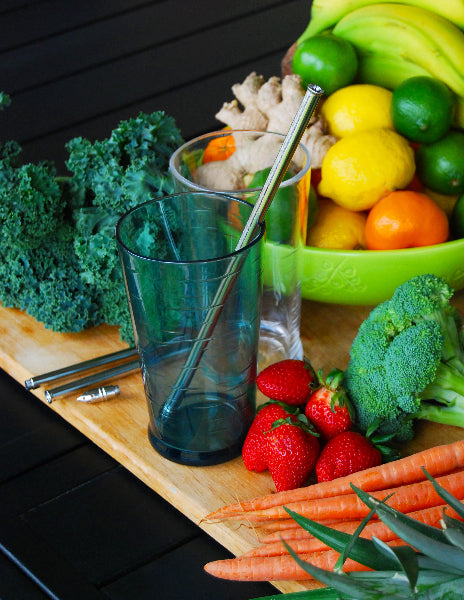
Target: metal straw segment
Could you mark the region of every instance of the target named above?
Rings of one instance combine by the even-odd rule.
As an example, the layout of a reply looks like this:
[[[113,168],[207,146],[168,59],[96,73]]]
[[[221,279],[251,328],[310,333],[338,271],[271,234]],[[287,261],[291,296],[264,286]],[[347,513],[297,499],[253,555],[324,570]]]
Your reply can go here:
[[[25,385],[26,389],[30,390],[38,388],[41,384],[69,376],[93,368],[114,362],[137,355],[137,350],[134,348],[130,348],[98,357],[56,370],[31,378],[25,381]]]
[[[45,397],[48,403],[51,403],[56,397],[61,396],[70,392],[84,388],[101,382],[116,376],[129,373],[140,369],[140,364],[138,360],[127,362],[107,370],[96,373],[80,379],[49,390],[45,390]]]
[[[251,241],[258,223],[262,221],[282,180],[305,130],[323,92],[319,86],[309,85],[302,102],[295,116],[254,207],[240,237],[235,249],[236,252],[241,249]],[[182,392],[189,384],[205,350],[228,294],[240,269],[241,256],[236,256],[230,263],[213,301],[185,363],[171,391],[160,412],[160,419],[168,418],[181,400]]]

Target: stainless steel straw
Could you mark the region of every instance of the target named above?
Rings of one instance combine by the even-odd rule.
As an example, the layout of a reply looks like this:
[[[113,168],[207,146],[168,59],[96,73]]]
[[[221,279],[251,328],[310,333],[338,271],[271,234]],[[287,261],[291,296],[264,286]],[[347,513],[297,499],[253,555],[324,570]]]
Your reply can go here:
[[[57,380],[93,368],[114,362],[137,355],[137,350],[132,347],[131,348],[118,351],[75,364],[56,370],[45,373],[31,378],[25,381],[25,387],[29,390],[35,389],[44,383]]]
[[[252,240],[257,224],[262,221],[281,182],[289,166],[297,147],[323,92],[318,85],[309,85],[301,104],[290,126],[289,130],[273,164],[269,174],[236,246],[235,252],[241,249]],[[209,309],[195,341],[183,367],[167,399],[160,410],[160,420],[168,418],[181,400],[183,391],[189,384],[206,348],[225,301],[240,268],[241,256],[237,255],[230,263]]]
[[[62,385],[54,388],[45,390],[45,398],[48,403],[50,403],[56,398],[65,394],[88,387],[91,385],[97,384],[117,376],[126,375],[137,370],[140,370],[140,364],[138,359],[133,361],[127,362],[104,371],[101,371],[92,375]]]

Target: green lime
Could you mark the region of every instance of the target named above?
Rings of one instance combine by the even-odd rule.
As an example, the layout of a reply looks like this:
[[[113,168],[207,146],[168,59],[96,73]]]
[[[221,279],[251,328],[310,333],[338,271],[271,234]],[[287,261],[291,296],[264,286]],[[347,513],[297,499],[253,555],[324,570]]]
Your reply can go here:
[[[396,87],[393,93],[391,107],[391,116],[395,130],[410,140],[419,143],[433,143],[442,137],[449,131],[452,124],[455,110],[455,98],[452,91],[440,80],[426,76],[419,76],[406,79]]]
[[[454,207],[450,217],[450,228],[452,235],[454,239],[464,238],[464,193],[458,199]]]
[[[325,94],[328,95],[352,82],[357,72],[358,62],[356,53],[351,43],[332,34],[319,34],[308,39],[297,46],[292,61],[292,68],[294,73],[300,75],[304,85],[317,84],[323,89]]]
[[[296,222],[297,221],[295,217],[298,213],[298,191],[296,186],[281,187],[277,191],[265,216],[266,230],[266,240],[281,243],[292,244]],[[250,188],[262,188],[270,172],[270,167],[269,167],[255,173],[251,181],[248,186]],[[287,172],[282,180],[284,181],[290,178],[294,175]],[[248,197],[247,200],[251,201]]]
[[[457,131],[452,131],[436,142],[429,144],[422,144],[418,149],[416,155],[416,170],[418,178],[425,187],[442,194],[460,194],[464,192],[464,133]]]

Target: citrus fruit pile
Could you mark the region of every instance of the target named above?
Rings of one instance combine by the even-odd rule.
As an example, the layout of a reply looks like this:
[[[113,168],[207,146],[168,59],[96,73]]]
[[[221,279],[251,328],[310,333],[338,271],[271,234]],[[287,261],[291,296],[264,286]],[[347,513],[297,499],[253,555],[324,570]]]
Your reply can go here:
[[[365,83],[351,83],[335,90],[322,103],[320,111],[329,131],[337,140],[326,153],[319,172],[313,172],[313,185],[319,199],[319,213],[308,234],[307,245],[328,248],[384,250],[434,245],[464,236],[464,132],[453,127],[455,108],[455,96],[442,81],[428,76],[416,76],[405,80],[392,91],[377,85]]]

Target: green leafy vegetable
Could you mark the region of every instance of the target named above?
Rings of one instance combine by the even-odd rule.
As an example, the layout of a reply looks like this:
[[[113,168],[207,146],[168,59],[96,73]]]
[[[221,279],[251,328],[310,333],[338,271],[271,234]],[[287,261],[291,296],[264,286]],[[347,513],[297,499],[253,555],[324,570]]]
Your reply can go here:
[[[69,141],[66,146],[70,156],[66,163],[68,174],[58,177],[56,164],[49,162],[23,164],[20,145],[13,140],[0,146],[0,300],[5,307],[15,307],[25,311],[50,329],[60,332],[76,332],[101,323],[120,326],[121,339],[133,344],[133,334],[115,237],[115,226],[120,216],[132,207],[153,197],[158,197],[174,191],[168,174],[169,156],[183,141],[173,119],[159,110],[151,114],[140,113],[138,117],[120,122],[107,139],[92,142],[81,137]],[[0,109],[9,105],[10,97],[3,93],[0,97]]]
[[[421,419],[464,427],[464,352],[462,319],[450,302],[453,291],[444,280],[433,275],[418,275],[397,288],[391,299],[377,306],[361,325],[350,351],[350,361],[345,373],[344,384],[356,412],[356,421],[362,432],[375,427],[379,433],[394,434],[397,441],[405,441],[412,438],[414,420]]]

